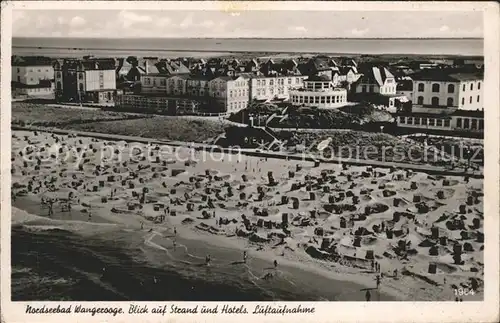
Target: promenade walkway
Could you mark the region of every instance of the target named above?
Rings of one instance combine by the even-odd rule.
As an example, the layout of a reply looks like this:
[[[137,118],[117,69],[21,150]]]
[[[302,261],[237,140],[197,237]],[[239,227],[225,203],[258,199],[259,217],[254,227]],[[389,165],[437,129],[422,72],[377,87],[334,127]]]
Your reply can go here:
[[[439,175],[462,176],[468,176],[476,178],[484,178],[483,170],[473,170],[455,169],[425,164],[418,164],[387,162],[376,160],[333,158],[323,158],[306,153],[297,153],[266,151],[262,151],[258,149],[237,149],[225,148],[215,145],[199,143],[193,143],[167,140],[155,138],[149,138],[101,133],[69,130],[53,129],[38,127],[24,127],[12,125],[12,130],[49,132],[62,135],[68,135],[70,134],[85,137],[91,137],[103,140],[116,141],[137,142],[147,144],[167,145],[181,147],[191,147],[195,149],[214,152],[235,153],[240,153],[249,156],[306,161],[318,161],[324,163],[332,163],[362,166],[371,166],[384,168],[388,168],[392,167],[400,169],[405,169]]]

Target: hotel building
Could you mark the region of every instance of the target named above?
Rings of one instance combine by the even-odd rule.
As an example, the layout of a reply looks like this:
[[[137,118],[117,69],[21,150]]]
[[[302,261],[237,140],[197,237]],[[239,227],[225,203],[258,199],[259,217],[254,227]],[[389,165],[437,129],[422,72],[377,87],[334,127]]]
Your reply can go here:
[[[51,58],[41,57],[21,57],[13,56],[11,61],[12,69],[12,93],[14,97],[24,96],[33,97],[49,97],[53,96],[54,92],[53,82],[54,78],[54,70]]]
[[[58,62],[54,64],[56,91],[56,100],[61,101],[104,103],[112,103],[116,94],[116,82],[115,63],[114,59],[105,59],[64,60],[63,65]]]
[[[454,73],[450,71],[436,69],[434,70],[425,70],[419,73],[412,75],[413,83],[413,99],[412,97],[413,106],[412,110],[415,112],[436,113],[450,113],[457,109],[464,110],[483,110],[483,77],[481,73]]]
[[[304,86],[304,80],[308,76],[297,75],[299,76],[284,76],[272,77],[258,76],[251,78],[250,83],[250,100],[271,100],[275,98],[282,99],[289,99],[289,93],[291,89],[300,88]]]
[[[347,90],[342,88],[335,88],[333,83],[328,75],[321,75],[319,76],[313,76],[304,81],[304,87],[299,89],[294,89],[289,91],[290,101],[293,105],[297,105],[311,107],[317,107],[321,109],[331,109],[340,107],[346,105],[347,101]]]

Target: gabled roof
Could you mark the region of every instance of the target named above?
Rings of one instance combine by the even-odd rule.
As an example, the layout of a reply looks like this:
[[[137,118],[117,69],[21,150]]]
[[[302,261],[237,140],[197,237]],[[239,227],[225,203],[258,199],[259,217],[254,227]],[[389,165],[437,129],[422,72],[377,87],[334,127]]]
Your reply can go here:
[[[148,74],[154,74],[171,75],[188,74],[191,72],[190,71],[185,65],[180,62],[166,60],[162,60],[157,63],[153,65],[149,66],[149,70]],[[154,66],[155,68],[152,67]]]
[[[394,76],[387,68],[383,67],[372,66],[364,71],[363,79],[366,80],[366,79],[375,81],[379,86],[382,86],[385,82],[387,78],[394,78]]]

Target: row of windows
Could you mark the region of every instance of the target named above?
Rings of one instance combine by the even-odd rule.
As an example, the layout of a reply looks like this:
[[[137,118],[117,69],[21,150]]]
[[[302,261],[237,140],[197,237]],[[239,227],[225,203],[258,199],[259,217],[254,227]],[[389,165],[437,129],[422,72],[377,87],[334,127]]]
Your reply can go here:
[[[338,96],[302,96],[292,95],[289,100],[293,103],[302,103],[317,104],[321,103],[323,104],[338,103],[345,102],[346,100],[344,96],[336,95]]]
[[[242,101],[238,102],[230,102],[229,105],[229,110],[233,110],[238,109],[238,110],[246,108],[247,102],[245,101]]]
[[[432,97],[431,100],[431,105],[434,106],[438,106],[440,105],[440,101],[439,97]],[[447,98],[447,100],[446,105],[449,107],[453,106],[454,102],[453,98]],[[419,96],[417,99],[417,104],[422,105],[424,104],[424,98],[423,96]]]
[[[32,88],[34,89],[30,89],[29,92],[48,92],[51,90],[48,88]]]
[[[400,116],[398,121],[402,124],[415,125],[425,125],[437,127],[450,127],[450,120],[448,119],[443,120],[443,119],[426,118],[414,117],[408,117]]]
[[[285,93],[285,89],[281,87],[276,90],[278,91],[275,91],[275,88],[270,88],[269,91],[270,95],[279,94],[283,94]],[[265,96],[267,93],[266,89],[257,89],[256,92],[257,96]]]
[[[28,69],[28,72],[31,73],[33,72],[33,69]],[[20,68],[17,68],[17,73],[20,73]],[[42,72],[42,71],[41,69],[37,69],[37,72]],[[49,72],[49,69],[45,69],[45,72]]]
[[[467,118],[457,118],[457,128],[466,129],[479,130],[483,130],[484,128],[484,120],[471,119]]]
[[[435,83],[433,84],[432,85],[432,92],[436,93],[440,92],[440,84]],[[447,93],[454,93],[455,91],[455,85],[453,84],[449,84],[447,87]],[[419,83],[418,86],[418,92],[424,92],[425,88],[425,84],[423,83]]]
[[[433,84],[432,85],[432,92],[436,93],[440,92],[440,84],[436,83],[435,83]],[[455,85],[453,84],[449,84],[447,87],[447,93],[454,93],[455,91]],[[425,84],[423,83],[419,83],[418,86],[418,92],[424,92],[425,88]],[[474,88],[474,84],[472,82],[470,85],[470,89],[472,92]],[[480,90],[481,86],[481,84],[482,83],[478,82],[477,87],[478,90]],[[466,84],[463,84],[463,91],[466,91]]]
[[[238,90],[234,90],[234,97],[236,97],[247,96],[248,94],[246,89],[240,89]],[[233,97],[233,90],[230,90],[229,93],[229,97]]]
[[[266,86],[267,79],[257,79],[256,84],[257,82],[257,86]],[[284,85],[285,79],[276,79],[278,85]],[[293,80],[293,78],[288,78],[287,81],[288,85],[291,85]],[[269,85],[274,85],[274,79],[269,79]],[[300,78],[295,78],[295,83],[298,84],[300,83]]]
[[[439,106],[440,105],[440,101],[439,97],[432,97],[431,100],[431,105],[435,106]],[[424,98],[423,96],[419,96],[418,98],[417,96],[417,104],[422,105],[424,104]],[[453,98],[447,98],[447,101],[446,105],[450,107],[453,106],[454,102]],[[473,98],[471,95],[469,98],[469,104],[472,104],[473,100]],[[480,103],[480,95],[478,95],[476,99],[476,102]],[[462,105],[466,104],[465,103],[465,98],[462,98]]]
[[[477,90],[480,90],[481,86],[481,82],[478,82],[477,86]],[[474,88],[473,87],[473,83],[471,83],[470,85],[470,89],[472,92]],[[466,84],[463,84],[463,89],[461,90],[466,91]]]

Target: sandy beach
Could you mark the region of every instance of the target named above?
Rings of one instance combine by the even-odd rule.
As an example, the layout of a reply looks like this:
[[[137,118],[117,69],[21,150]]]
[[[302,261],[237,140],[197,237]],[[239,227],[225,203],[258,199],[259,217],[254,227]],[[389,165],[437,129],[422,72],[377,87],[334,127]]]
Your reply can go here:
[[[90,240],[111,242],[130,252],[129,256],[161,268],[166,266],[188,278],[216,282],[246,283],[272,299],[301,299],[363,301],[366,288],[372,291],[372,300],[430,300],[453,301],[455,287],[477,285],[477,294],[464,300],[482,299],[483,273],[483,184],[481,179],[435,175],[387,168],[359,167],[232,155],[210,154],[185,148],[177,148],[126,142],[107,142],[91,138],[18,131],[12,131],[12,190],[15,196],[12,218],[13,225],[39,231],[57,228],[78,234]],[[382,275],[380,287],[376,289],[376,275]],[[380,264],[380,271],[372,270],[372,263]],[[210,266],[205,266],[205,256],[210,254]],[[243,251],[247,251],[248,259],[243,263]],[[102,162],[104,156],[113,159]]]

